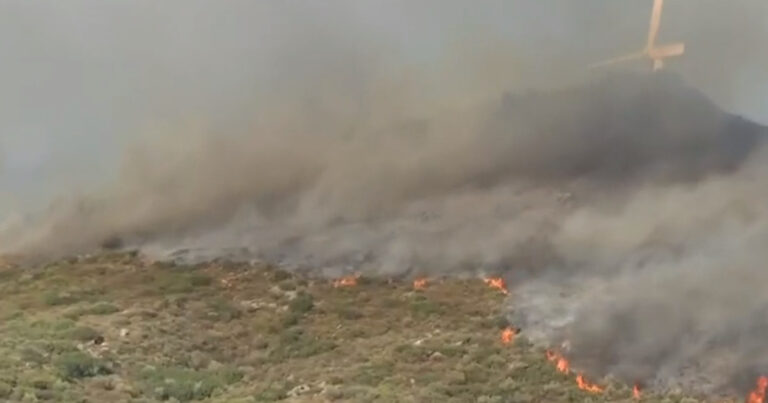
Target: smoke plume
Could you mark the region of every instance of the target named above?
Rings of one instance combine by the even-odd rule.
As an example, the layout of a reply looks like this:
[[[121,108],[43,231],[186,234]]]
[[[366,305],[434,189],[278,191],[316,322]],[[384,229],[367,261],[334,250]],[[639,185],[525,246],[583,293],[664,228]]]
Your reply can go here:
[[[754,102],[756,89],[741,82],[767,60],[744,50],[766,39],[765,25],[754,20],[767,11],[763,2],[752,1],[724,10],[724,2],[696,1],[696,18],[690,18],[691,2],[670,7],[663,35],[686,41],[691,55],[668,65],[682,73],[588,73],[582,66],[642,46],[648,7],[605,2],[495,2],[486,13],[450,1],[432,5],[361,6],[340,0],[324,6],[233,2],[218,8],[191,1],[183,7],[171,2],[133,9],[93,8],[98,21],[114,21],[105,37],[94,35],[72,14],[70,19],[33,18],[36,6],[18,4],[6,15],[38,27],[27,46],[4,51],[27,57],[39,51],[57,61],[56,52],[71,55],[57,72],[29,70],[20,56],[8,67],[16,74],[58,78],[52,88],[64,101],[49,104],[28,84],[11,88],[27,106],[14,112],[31,115],[27,122],[4,119],[20,132],[40,115],[62,130],[116,131],[142,127],[143,136],[121,137],[116,158],[92,143],[70,150],[75,156],[104,155],[95,169],[74,164],[74,172],[106,170],[102,183],[85,185],[74,179],[44,211],[11,216],[0,225],[0,251],[38,260],[114,247],[135,248],[158,258],[194,261],[216,258],[259,259],[319,275],[336,276],[353,271],[392,275],[470,275],[493,272],[505,276],[511,286],[510,317],[531,340],[563,348],[576,366],[597,375],[611,375],[661,388],[680,387],[706,393],[739,390],[768,370],[768,345],[762,338],[768,325],[764,242],[768,236],[766,128],[727,111]],[[476,28],[451,34],[427,18],[409,19],[436,13]],[[484,18],[505,12],[516,17],[513,33],[487,28]],[[401,43],[430,32],[441,45],[408,48]],[[83,87],[93,99],[65,103]],[[183,13],[172,26],[166,26],[167,15]],[[67,46],[47,48],[55,38]],[[535,21],[546,14],[550,25]],[[119,23],[127,15],[134,24]]]

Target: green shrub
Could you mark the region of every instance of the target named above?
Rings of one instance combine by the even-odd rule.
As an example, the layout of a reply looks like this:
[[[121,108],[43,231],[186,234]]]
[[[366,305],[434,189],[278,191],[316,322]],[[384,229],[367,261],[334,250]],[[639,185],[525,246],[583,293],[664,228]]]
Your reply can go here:
[[[7,383],[0,381],[0,399],[4,399],[10,397],[13,392],[13,387]]]
[[[356,320],[360,319],[364,316],[362,313],[355,309],[343,307],[336,311],[336,314],[341,318],[345,320]]]
[[[416,300],[411,302],[410,307],[411,312],[414,316],[421,317],[426,317],[440,314],[444,313],[444,308],[439,303],[435,302],[425,299],[421,298],[417,298]]]
[[[74,352],[64,354],[55,361],[55,365],[58,370],[61,377],[66,380],[72,380],[102,375],[107,375],[113,372],[111,366],[108,362],[91,356],[81,352]]]
[[[276,282],[280,282],[284,280],[292,278],[291,274],[283,270],[274,270],[272,273],[272,278],[271,280]]]
[[[258,402],[271,402],[280,401],[286,399],[287,395],[288,388],[283,385],[269,385],[254,395],[254,399]]]
[[[160,276],[158,288],[161,292],[168,293],[186,293],[191,292],[200,287],[206,287],[212,284],[213,280],[211,277],[200,273],[167,272]]]
[[[183,402],[208,398],[218,389],[237,382],[241,380],[243,375],[240,371],[227,367],[220,368],[215,370],[207,370],[197,371],[180,367],[162,367],[160,368],[149,368],[142,371],[141,378],[146,387],[157,399],[166,400],[172,398]]]
[[[107,315],[115,313],[121,311],[118,307],[112,304],[103,302],[87,307],[75,309],[69,312],[65,313],[65,317],[71,319],[76,320],[85,315]]]
[[[45,355],[37,349],[30,346],[26,346],[20,350],[20,357],[22,361],[28,364],[32,364],[41,365],[47,363],[48,361]]]
[[[188,280],[190,285],[194,287],[203,287],[207,286],[212,285],[213,279],[209,276],[203,274],[196,273],[189,275]]]
[[[292,312],[288,312],[288,313],[284,315],[282,320],[281,323],[283,328],[290,328],[290,327],[298,325],[300,323],[302,316],[299,314]]]
[[[295,282],[291,279],[287,279],[278,283],[278,287],[280,290],[287,291],[292,291],[296,290],[297,286]]]
[[[371,363],[363,365],[357,368],[353,377],[353,383],[368,386],[375,386],[380,384],[384,380],[392,376],[395,371],[395,367],[393,363],[388,361],[383,361],[385,362]]]
[[[297,328],[291,328],[281,333],[280,338],[277,344],[270,352],[270,358],[274,361],[281,361],[293,358],[306,358],[334,350],[338,346],[330,341],[320,339],[304,333],[303,329]]]
[[[68,331],[69,338],[80,341],[92,341],[99,337],[100,333],[96,330],[92,328],[85,326],[78,326]]]
[[[84,314],[91,315],[106,315],[118,312],[120,311],[120,308],[112,304],[103,302],[95,305],[85,310],[84,309]]]
[[[304,292],[299,292],[294,299],[290,302],[289,307],[290,311],[294,313],[300,314],[304,314],[312,310],[314,306],[314,300],[312,295]]]
[[[66,293],[60,293],[56,291],[49,291],[43,295],[43,301],[46,305],[51,306],[55,306],[68,305],[76,302],[79,300],[74,295]]]
[[[242,317],[242,311],[225,298],[216,298],[206,303],[209,309],[208,318],[226,322]]]

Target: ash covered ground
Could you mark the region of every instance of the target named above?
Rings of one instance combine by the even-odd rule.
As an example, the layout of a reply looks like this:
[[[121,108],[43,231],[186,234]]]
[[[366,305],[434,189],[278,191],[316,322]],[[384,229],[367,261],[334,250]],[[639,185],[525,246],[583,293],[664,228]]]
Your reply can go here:
[[[6,225],[0,240],[7,252],[44,258],[93,251],[104,245],[139,250],[154,257],[189,262],[219,258],[265,261],[327,277],[356,272],[386,276],[413,274],[466,276],[492,272],[506,277],[512,291],[508,317],[534,341],[563,347],[575,366],[597,375],[610,375],[662,389],[678,387],[707,394],[748,390],[758,375],[768,372],[768,343],[763,339],[768,322],[768,297],[762,292],[768,276],[763,266],[768,231],[764,142],[768,129],[724,111],[672,73],[648,75],[612,74],[575,87],[544,92],[513,93],[477,108],[408,119],[370,119],[377,123],[350,128],[343,115],[326,114],[297,122],[270,122],[248,134],[223,138],[203,135],[174,144],[157,145],[131,154],[114,186],[58,203],[49,212]]]

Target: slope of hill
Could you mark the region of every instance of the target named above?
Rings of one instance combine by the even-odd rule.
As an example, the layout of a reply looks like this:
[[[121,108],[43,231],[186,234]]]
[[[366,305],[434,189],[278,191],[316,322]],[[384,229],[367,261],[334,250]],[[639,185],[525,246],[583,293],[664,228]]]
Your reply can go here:
[[[5,267],[0,274],[0,401],[105,402],[202,401],[219,402],[549,402],[633,402],[631,386],[605,379],[593,381],[605,390],[597,394],[579,389],[573,373],[563,375],[547,358],[544,350],[527,342],[524,331],[505,344],[500,335],[508,327],[501,303],[509,296],[477,279],[431,279],[418,291],[408,279],[350,279],[354,286],[336,287],[328,280],[305,278],[259,264],[210,263],[193,267],[147,262],[131,253],[66,259],[43,267],[24,269]],[[699,400],[674,394],[659,397],[646,392],[641,402],[695,402]]]
[[[734,171],[768,138],[768,128],[723,110],[705,95],[685,82],[682,77],[670,72],[647,74],[616,72],[584,84],[562,89],[506,95],[488,124],[487,132],[491,138],[508,137],[510,149],[499,149],[510,156],[510,172],[524,174],[537,179],[559,179],[572,180],[578,178],[626,181],[644,177],[656,181],[687,181],[701,179],[711,174]]]

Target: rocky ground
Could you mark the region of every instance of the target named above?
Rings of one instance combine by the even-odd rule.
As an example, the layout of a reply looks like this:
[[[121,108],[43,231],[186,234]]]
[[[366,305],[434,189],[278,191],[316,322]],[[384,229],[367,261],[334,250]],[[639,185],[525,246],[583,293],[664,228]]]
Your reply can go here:
[[[380,279],[358,278],[355,286],[334,287],[333,281],[300,277],[263,265],[215,263],[186,267],[147,262],[129,253],[70,259],[40,267],[23,269],[6,266],[0,273],[0,401],[107,402],[200,401],[225,402],[634,402],[632,386],[605,379],[593,380],[604,391],[593,393],[579,389],[574,375],[559,372],[542,349],[527,342],[523,332],[505,344],[501,335],[508,325],[501,310],[506,295],[478,279],[429,279],[424,289],[416,290],[411,279]],[[645,391],[642,402],[699,402],[683,395],[657,396]]]

